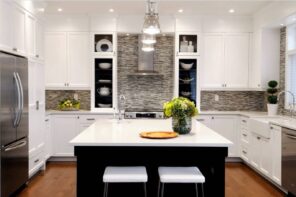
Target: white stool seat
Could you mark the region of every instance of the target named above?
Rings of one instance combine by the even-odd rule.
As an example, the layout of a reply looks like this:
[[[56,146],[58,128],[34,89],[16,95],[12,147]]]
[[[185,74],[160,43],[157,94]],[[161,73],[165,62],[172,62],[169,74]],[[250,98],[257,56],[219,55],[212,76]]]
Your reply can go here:
[[[108,183],[144,183],[148,181],[148,178],[146,168],[142,166],[124,167],[115,167],[110,166],[106,167],[103,177],[103,182]]]
[[[165,183],[203,183],[205,182],[205,178],[198,168],[196,167],[159,167],[158,169],[160,178],[160,182]]]

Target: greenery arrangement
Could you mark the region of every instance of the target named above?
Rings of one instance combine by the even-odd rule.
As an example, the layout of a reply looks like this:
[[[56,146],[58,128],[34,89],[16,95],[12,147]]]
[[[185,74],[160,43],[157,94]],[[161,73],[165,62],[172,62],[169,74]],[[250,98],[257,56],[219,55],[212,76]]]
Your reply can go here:
[[[63,100],[59,102],[58,108],[61,110],[76,110],[80,108],[80,101],[78,100],[76,100],[72,98],[73,99],[69,98],[67,98],[63,99]]]
[[[183,97],[177,97],[179,98],[175,98],[168,102],[164,103],[163,108],[165,117],[171,117],[181,119],[188,117],[192,117],[196,115],[198,115],[198,111],[194,103],[188,99]]]
[[[277,94],[278,90],[277,88],[278,84],[278,82],[274,80],[272,80],[268,82],[268,86],[267,93],[269,94],[267,98],[268,102],[268,103],[273,104],[277,104],[278,100]]]

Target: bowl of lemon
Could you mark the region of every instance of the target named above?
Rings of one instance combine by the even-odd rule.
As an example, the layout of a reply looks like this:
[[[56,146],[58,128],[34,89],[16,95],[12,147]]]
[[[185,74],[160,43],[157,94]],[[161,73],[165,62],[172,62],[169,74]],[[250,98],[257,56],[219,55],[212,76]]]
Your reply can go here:
[[[76,111],[80,109],[80,101],[78,100],[67,98],[63,99],[63,100],[59,102],[58,109],[64,111]]]

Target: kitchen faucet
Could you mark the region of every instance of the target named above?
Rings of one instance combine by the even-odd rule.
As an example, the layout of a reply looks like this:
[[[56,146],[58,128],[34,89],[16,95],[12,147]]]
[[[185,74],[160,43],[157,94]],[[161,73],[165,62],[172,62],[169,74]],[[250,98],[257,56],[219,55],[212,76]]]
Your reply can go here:
[[[124,112],[124,108],[126,100],[126,99],[124,95],[119,95],[118,104],[118,120],[121,120],[122,118],[122,109]]]
[[[290,104],[290,109],[291,117],[293,117],[293,113],[295,108],[295,95],[290,91],[282,91],[280,92],[279,92],[277,100],[279,102],[281,94],[285,93],[289,93],[292,97],[292,104]]]

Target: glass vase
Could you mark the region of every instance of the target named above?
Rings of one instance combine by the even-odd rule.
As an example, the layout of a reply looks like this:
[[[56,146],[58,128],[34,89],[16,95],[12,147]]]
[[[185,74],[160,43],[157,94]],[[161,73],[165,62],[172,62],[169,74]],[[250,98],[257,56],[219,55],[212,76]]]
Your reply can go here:
[[[185,116],[187,117],[179,118],[173,117],[172,120],[172,125],[173,131],[178,133],[181,134],[186,134],[190,133],[192,126],[192,119],[193,118]]]

